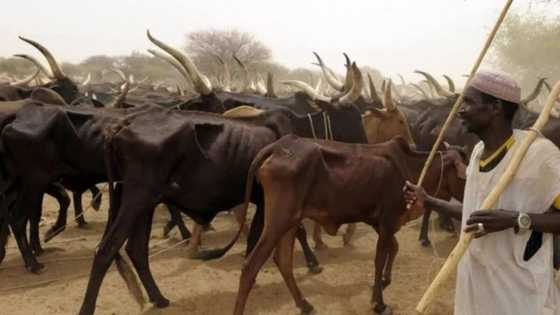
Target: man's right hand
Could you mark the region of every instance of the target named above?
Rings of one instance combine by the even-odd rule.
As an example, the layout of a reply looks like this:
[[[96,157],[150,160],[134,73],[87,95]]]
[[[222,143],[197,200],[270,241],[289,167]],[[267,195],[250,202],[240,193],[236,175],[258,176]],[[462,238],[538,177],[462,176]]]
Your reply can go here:
[[[428,197],[426,192],[423,187],[415,185],[407,180],[403,189],[404,197],[408,206],[424,210],[425,208],[425,203]]]

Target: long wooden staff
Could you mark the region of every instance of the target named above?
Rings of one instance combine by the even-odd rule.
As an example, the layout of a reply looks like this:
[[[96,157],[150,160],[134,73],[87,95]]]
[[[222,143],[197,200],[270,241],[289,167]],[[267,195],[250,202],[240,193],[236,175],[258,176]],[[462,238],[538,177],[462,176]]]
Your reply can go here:
[[[512,158],[505,171],[494,188],[484,201],[481,207],[484,210],[491,209],[507,186],[511,181],[520,165],[530,145],[540,133],[540,131],[548,121],[550,113],[560,93],[560,81],[558,81],[549,95],[546,104],[534,125],[529,130],[531,131],[523,140],[513,154]],[[459,262],[473,238],[474,233],[462,233],[459,242],[451,253],[440,271],[426,292],[417,306],[416,311],[422,314],[433,300],[441,285],[444,284],[448,277],[454,273]]]
[[[461,92],[441,130],[434,144],[418,180],[417,186],[421,186],[425,178],[427,171],[434,159],[437,151],[443,140],[443,136],[445,132],[454,118],[459,108],[463,101],[464,96],[463,92]],[[465,86],[467,86],[478,69],[482,61],[495,37],[495,36],[501,25],[513,1],[514,0],[508,0],[501,13],[492,31],[489,35],[484,46],[479,55],[469,75],[469,77]]]

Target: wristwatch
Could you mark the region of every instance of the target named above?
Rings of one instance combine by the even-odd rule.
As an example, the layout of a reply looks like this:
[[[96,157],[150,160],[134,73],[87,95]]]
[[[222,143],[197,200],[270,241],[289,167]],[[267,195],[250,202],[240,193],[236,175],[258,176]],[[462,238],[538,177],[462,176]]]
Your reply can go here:
[[[530,217],[527,213],[519,212],[519,214],[517,218],[517,226],[519,229],[519,230],[523,232],[528,230],[531,228],[532,224],[531,218]]]

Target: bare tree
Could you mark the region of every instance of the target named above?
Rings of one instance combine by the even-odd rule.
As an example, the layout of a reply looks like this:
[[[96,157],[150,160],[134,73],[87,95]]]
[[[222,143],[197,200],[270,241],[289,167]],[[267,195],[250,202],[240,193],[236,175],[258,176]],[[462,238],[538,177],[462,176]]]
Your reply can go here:
[[[190,33],[186,35],[186,41],[185,50],[196,57],[211,56],[217,56],[225,60],[229,59],[234,55],[244,62],[256,62],[269,61],[272,56],[271,50],[249,33],[236,30],[203,30]]]

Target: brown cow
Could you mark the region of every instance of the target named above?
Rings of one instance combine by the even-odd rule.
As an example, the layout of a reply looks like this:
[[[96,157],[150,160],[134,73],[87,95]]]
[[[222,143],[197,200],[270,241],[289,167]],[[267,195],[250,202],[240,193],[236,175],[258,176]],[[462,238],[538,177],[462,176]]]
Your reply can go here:
[[[251,192],[254,175],[260,181],[265,195],[265,221],[263,231],[253,251],[248,257],[243,267],[234,315],[243,314],[249,292],[261,267],[275,248],[274,259],[298,307],[306,314],[314,309],[303,297],[295,282],[292,271],[293,247],[295,230],[303,218],[309,218],[320,223],[329,234],[335,234],[340,226],[345,223],[364,222],[372,226],[378,234],[375,264],[375,281],[372,298],[377,313],[390,314],[392,310],[383,303],[382,290],[391,283],[391,269],[398,250],[398,245],[395,235],[402,225],[422,214],[415,210],[407,211],[402,191],[405,180],[416,181],[428,154],[411,150],[407,142],[399,137],[385,143],[373,145],[351,144],[310,140],[293,136],[286,136],[261,151],[254,160],[248,173],[247,192]],[[427,173],[425,188],[433,194],[446,190],[448,194],[460,195],[464,184],[457,175],[454,160],[457,155],[446,151],[439,154]]]
[[[390,81],[384,92],[383,109],[371,108],[362,116],[362,120],[369,144],[374,144],[384,142],[389,140],[396,136],[402,136],[409,143],[414,143],[406,117],[393,102],[391,91],[392,85]],[[315,222],[313,234],[316,249],[323,249],[327,247],[321,237],[321,229],[319,224]],[[355,224],[349,224],[347,229],[343,237],[343,242],[344,246],[349,246],[356,227]]]

